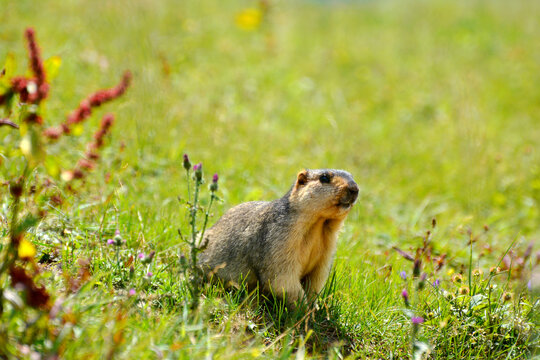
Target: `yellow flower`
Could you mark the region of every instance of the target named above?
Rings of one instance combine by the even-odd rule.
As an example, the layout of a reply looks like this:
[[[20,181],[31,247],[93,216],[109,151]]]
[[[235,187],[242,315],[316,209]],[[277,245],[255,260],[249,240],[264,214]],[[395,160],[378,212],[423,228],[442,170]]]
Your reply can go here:
[[[29,259],[33,258],[36,254],[36,250],[32,243],[25,239],[22,239],[19,245],[18,250],[18,254],[19,258],[24,259]]]
[[[461,283],[463,280],[463,278],[461,274],[455,274],[452,278],[452,282],[457,283],[455,282]]]
[[[239,28],[243,30],[250,31],[257,29],[260,25],[262,20],[262,14],[259,9],[251,8],[247,8],[238,13],[236,17],[236,24]]]

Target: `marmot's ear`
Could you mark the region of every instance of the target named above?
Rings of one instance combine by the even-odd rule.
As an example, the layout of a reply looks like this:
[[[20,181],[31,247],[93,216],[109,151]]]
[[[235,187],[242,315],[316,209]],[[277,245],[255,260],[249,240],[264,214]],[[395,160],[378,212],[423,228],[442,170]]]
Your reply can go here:
[[[308,181],[308,174],[307,170],[302,170],[304,171],[299,172],[297,176],[296,187],[302,186],[306,184]]]

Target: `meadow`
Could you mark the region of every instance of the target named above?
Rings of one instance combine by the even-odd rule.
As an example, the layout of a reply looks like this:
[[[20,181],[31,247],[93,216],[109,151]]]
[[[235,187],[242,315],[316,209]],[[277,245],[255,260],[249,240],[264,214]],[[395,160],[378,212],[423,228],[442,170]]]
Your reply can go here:
[[[528,1],[281,1],[227,1],[119,0],[110,2],[5,0],[0,3],[0,66],[6,61],[14,75],[30,74],[25,29],[33,27],[46,67],[50,90],[39,109],[45,123],[26,125],[26,106],[16,99],[12,113],[0,107],[0,117],[20,126],[0,126],[0,176],[2,203],[0,210],[0,358],[165,358],[169,359],[334,358],[526,359],[540,355],[540,289],[540,71],[540,3]],[[186,153],[193,164],[202,163],[201,208],[206,209],[212,194],[207,188],[215,172],[220,177],[209,215],[210,226],[229,208],[244,201],[275,199],[285,194],[302,168],[341,168],[353,173],[361,193],[342,230],[332,274],[316,308],[291,312],[275,301],[259,302],[257,295],[205,285],[198,304],[193,306],[189,272],[183,264],[190,248],[178,233],[190,234],[190,205],[185,202],[194,185],[182,162]],[[119,85],[126,69],[132,74],[129,86],[121,96],[92,110],[92,114],[56,141],[42,140],[46,153],[24,152],[25,131],[59,126],[90,93]],[[74,169],[106,113],[114,113],[114,122],[99,147],[100,155],[80,180],[67,170]],[[19,287],[8,267],[15,265],[31,274],[36,286],[45,288],[49,298],[36,306],[28,296],[30,285]],[[8,88],[0,76],[0,95]]]

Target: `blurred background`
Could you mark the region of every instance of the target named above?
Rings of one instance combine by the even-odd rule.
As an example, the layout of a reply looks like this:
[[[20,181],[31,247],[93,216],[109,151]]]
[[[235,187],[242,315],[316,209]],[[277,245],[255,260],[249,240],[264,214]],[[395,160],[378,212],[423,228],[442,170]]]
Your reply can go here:
[[[366,242],[382,245],[410,241],[411,235],[427,227],[435,216],[447,234],[440,241],[450,245],[466,226],[479,230],[485,225],[497,230],[494,242],[506,246],[516,237],[525,236],[524,243],[540,235],[540,88],[540,41],[540,3],[528,1],[220,1],[126,0],[110,1],[3,1],[0,13],[0,59],[12,51],[18,59],[26,59],[21,33],[28,26],[35,27],[44,57],[60,55],[63,64],[54,83],[48,110],[50,122],[57,124],[91,91],[116,84],[125,68],[134,73],[134,83],[128,94],[114,108],[118,119],[108,157],[122,159],[120,206],[138,208],[148,220],[155,216],[166,221],[178,221],[176,196],[185,190],[181,156],[187,152],[194,163],[201,161],[207,174],[219,173],[223,202],[216,211],[218,215],[236,203],[257,199],[271,200],[284,194],[301,168],[342,168],[352,172],[362,189],[361,198],[347,225],[347,239],[361,250]],[[68,164],[81,154],[65,154],[59,149],[54,155]],[[69,141],[85,143],[90,135],[82,135]],[[95,128],[103,108],[87,125]]]

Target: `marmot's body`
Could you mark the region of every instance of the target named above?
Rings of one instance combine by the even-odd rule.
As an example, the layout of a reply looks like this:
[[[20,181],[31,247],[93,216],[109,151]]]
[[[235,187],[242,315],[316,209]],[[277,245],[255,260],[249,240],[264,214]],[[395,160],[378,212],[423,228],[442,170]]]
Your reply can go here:
[[[208,277],[216,276],[224,282],[237,284],[244,280],[249,288],[259,283],[263,292],[275,294],[282,297],[286,296],[288,302],[293,303],[307,295],[311,299],[322,290],[329,273],[335,251],[338,232],[358,195],[358,187],[349,173],[341,170],[304,170],[298,174],[296,182],[285,196],[277,200],[269,202],[249,202],[241,204],[227,211],[212,228],[206,232],[204,241],[207,245],[200,258],[200,263]]]

